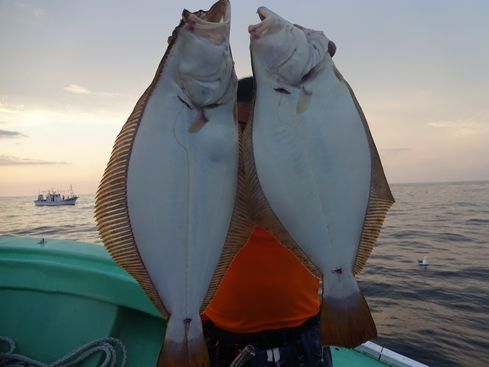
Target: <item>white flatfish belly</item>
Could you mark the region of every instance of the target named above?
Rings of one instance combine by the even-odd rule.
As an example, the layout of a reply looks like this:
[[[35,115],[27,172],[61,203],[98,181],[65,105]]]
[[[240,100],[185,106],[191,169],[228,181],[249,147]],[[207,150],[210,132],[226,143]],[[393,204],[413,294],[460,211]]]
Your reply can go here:
[[[252,120],[247,132],[245,143],[250,162],[247,167],[251,188],[255,218],[285,244],[312,270],[321,273],[325,286],[321,311],[322,340],[324,344],[352,347],[376,336],[375,324],[352,273],[363,266],[381,227],[384,216],[393,201],[374,145],[363,114],[349,86],[339,74],[331,60],[335,49],[323,33],[292,24],[265,8],[258,10],[262,22],[255,26],[250,26],[252,59],[256,86],[256,94]]]

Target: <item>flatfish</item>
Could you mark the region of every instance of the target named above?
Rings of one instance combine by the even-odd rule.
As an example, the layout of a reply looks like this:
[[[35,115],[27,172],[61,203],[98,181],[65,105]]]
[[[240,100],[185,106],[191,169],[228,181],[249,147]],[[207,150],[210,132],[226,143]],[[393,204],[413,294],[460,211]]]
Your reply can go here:
[[[249,183],[253,219],[296,254],[313,273],[322,276],[323,286],[321,313],[321,338],[323,344],[353,347],[376,336],[376,328],[368,307],[354,277],[364,266],[381,229],[386,213],[394,201],[383,171],[379,157],[364,115],[350,87],[336,68],[332,60],[336,47],[323,33],[292,24],[266,8],[262,7],[257,10],[262,22],[249,27],[253,69],[255,81],[255,96],[252,116],[244,134],[245,166]]]
[[[207,305],[234,255],[248,238],[249,230],[240,194],[242,186],[239,174],[239,131],[235,113],[237,81],[229,43],[230,21],[230,6],[228,0],[219,0],[207,11],[183,11],[182,20],[168,40],[169,45],[152,82],[139,100],[115,141],[112,153],[97,192],[95,213],[98,230],[105,245],[114,260],[136,278],[159,310],[168,320],[164,345],[159,358],[158,366],[208,366],[209,362],[199,314]]]

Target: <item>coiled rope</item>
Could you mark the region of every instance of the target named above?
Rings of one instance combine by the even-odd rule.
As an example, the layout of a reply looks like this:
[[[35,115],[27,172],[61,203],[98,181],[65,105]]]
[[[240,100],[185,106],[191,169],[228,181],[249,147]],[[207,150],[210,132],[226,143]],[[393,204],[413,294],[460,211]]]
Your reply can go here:
[[[85,360],[92,355],[96,353],[101,352],[105,354],[105,358],[98,367],[116,367],[117,357],[116,347],[118,346],[122,353],[122,359],[120,367],[124,367],[127,360],[127,350],[123,343],[118,339],[110,337],[99,339],[88,343],[78,348],[54,362],[50,364],[45,364],[22,355],[14,353],[16,347],[15,343],[11,338],[0,336],[0,347],[2,344],[8,346],[7,352],[0,352],[0,367],[66,367],[75,366]]]

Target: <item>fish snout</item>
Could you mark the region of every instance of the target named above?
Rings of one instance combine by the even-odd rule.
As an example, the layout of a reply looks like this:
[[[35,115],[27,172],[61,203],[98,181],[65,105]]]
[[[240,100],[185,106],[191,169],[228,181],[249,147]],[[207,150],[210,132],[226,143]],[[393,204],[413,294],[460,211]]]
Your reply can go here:
[[[202,17],[205,21],[217,23],[219,22],[228,21],[230,14],[229,9],[230,11],[230,5],[229,0],[218,0]]]
[[[283,19],[275,13],[265,7],[260,7],[257,9],[257,13],[261,21],[260,23],[253,25],[248,26],[248,31],[252,39],[257,39],[267,34],[273,33],[277,32],[283,28]]]
[[[230,9],[229,0],[219,0],[207,11],[199,11],[194,13],[184,10],[182,16],[184,24],[180,33],[178,53],[179,61],[177,67],[179,84],[193,106],[199,109],[209,105],[215,104],[233,94],[231,90],[233,86],[233,61],[231,57],[229,43]],[[206,121],[205,115],[199,115],[198,121]]]
[[[207,11],[201,11],[193,13],[185,9],[182,13],[182,19],[185,24],[185,28],[199,38],[202,38],[216,44],[221,44],[229,39],[230,23],[230,8],[229,1],[225,1],[221,0],[216,3]]]
[[[277,15],[267,8],[263,6],[257,9],[257,13],[260,18],[261,21],[265,20],[269,15],[273,14]]]

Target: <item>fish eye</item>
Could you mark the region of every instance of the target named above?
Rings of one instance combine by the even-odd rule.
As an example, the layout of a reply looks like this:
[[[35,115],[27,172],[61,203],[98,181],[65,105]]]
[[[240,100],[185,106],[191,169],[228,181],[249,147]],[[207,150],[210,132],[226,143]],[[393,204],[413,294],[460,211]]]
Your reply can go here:
[[[336,46],[334,42],[333,41],[329,41],[328,44],[328,52],[332,58],[335,55],[336,51]]]

